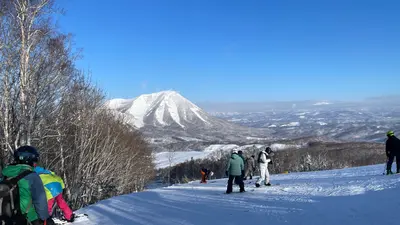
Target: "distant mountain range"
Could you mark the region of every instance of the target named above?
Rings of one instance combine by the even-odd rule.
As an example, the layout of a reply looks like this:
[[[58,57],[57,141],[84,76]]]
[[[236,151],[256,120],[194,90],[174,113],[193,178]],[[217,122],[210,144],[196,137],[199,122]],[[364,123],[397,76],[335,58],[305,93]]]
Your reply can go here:
[[[175,91],[163,91],[155,93],[142,95],[132,99],[113,99],[106,102],[107,107],[124,116],[127,122],[144,133],[151,143],[160,151],[173,148],[178,150],[187,149],[198,149],[207,146],[211,143],[222,143],[241,142],[249,140],[245,138],[252,135],[260,135],[263,137],[267,134],[269,129],[250,128],[210,115],[177,92]]]
[[[258,143],[262,144],[301,138],[309,140],[362,141],[371,141],[380,142],[384,141],[386,131],[390,129],[400,132],[400,101],[394,101],[398,98],[393,97],[388,100],[380,98],[369,99],[363,102],[313,101],[288,102],[250,103],[223,103],[219,104],[201,103],[201,108],[190,101],[175,91],[164,91],[155,93],[142,95],[132,99],[111,99],[105,104],[112,110],[126,118],[128,123],[140,130],[148,139],[158,152],[174,150],[179,151],[196,151],[204,149],[212,144],[233,144],[242,145]]]

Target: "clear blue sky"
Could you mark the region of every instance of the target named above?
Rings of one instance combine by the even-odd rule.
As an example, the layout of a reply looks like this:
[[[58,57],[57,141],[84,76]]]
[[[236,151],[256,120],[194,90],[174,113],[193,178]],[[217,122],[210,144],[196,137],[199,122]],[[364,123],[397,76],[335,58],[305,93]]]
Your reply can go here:
[[[124,0],[112,1],[78,0],[58,0],[58,4],[67,10],[66,15],[59,18],[61,30],[75,34],[76,47],[83,47],[84,58],[77,63],[80,69],[91,69],[93,81],[106,91],[108,98],[132,98],[144,93],[149,93],[172,88],[194,102],[205,101],[246,101],[319,99],[336,100],[351,100],[374,96],[400,94],[400,0],[373,1],[367,0],[203,0]]]

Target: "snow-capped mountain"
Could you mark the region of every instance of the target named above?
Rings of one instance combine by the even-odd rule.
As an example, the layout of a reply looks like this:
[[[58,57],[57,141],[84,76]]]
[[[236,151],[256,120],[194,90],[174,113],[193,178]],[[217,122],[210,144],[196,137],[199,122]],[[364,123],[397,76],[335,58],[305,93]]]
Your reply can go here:
[[[133,99],[113,99],[106,102],[106,106],[118,114],[123,115],[128,123],[139,129],[148,139],[150,144],[154,146],[155,151],[159,152],[173,149],[190,151],[191,150],[197,151],[209,145],[209,143],[219,143],[247,141],[246,137],[253,136],[267,138],[266,134],[268,129],[250,128],[239,125],[221,118],[215,117],[207,113],[177,92],[175,91],[162,91],[155,93],[141,95]]]
[[[146,126],[165,127],[179,127],[183,129],[188,129],[194,126],[199,127],[212,127],[217,119],[209,115],[200,108],[182,96],[182,95],[175,91],[164,91],[155,93],[140,95],[139,97],[132,99],[113,99],[107,102],[108,107],[126,115],[130,118],[131,124],[138,128],[141,128]]]

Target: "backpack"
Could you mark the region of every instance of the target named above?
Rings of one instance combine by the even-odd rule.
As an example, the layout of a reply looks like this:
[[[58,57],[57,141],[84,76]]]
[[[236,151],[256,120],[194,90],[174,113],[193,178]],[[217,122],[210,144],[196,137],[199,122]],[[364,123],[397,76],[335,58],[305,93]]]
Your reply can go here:
[[[259,163],[263,163],[261,160],[261,155],[266,153],[262,152],[264,151],[260,151],[258,155],[258,156],[257,162]]]
[[[28,170],[23,172],[17,176],[12,178],[4,178],[0,183],[0,223],[8,225],[15,224],[20,224],[16,221],[20,221],[21,219],[25,219],[20,209],[20,202],[19,187],[17,182],[29,174],[34,172]]]

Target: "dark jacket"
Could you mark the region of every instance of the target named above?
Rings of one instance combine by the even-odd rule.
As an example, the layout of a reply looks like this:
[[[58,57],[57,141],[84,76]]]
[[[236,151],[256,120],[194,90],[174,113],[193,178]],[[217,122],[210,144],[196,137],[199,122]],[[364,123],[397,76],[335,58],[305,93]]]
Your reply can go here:
[[[386,141],[386,153],[387,157],[392,156],[400,156],[400,141],[397,137],[393,136],[389,137],[388,138]]]

